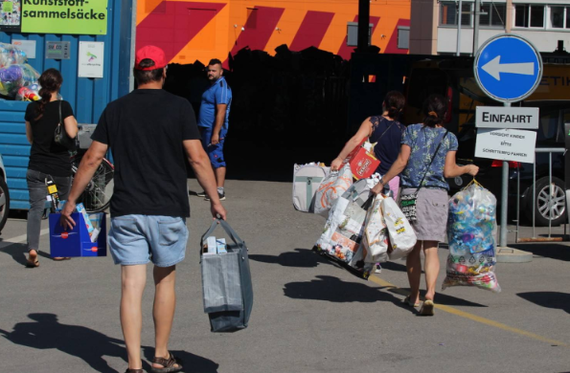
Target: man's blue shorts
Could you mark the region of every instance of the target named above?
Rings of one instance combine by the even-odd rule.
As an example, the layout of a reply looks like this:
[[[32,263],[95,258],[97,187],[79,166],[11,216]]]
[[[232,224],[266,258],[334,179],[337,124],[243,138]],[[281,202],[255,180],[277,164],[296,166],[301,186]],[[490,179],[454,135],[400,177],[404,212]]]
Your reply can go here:
[[[133,214],[116,217],[111,219],[111,227],[109,233],[109,247],[115,264],[126,265],[148,264],[151,260],[157,267],[170,267],[184,260],[187,242],[189,234],[186,225],[185,219],[181,217],[142,215]]]
[[[223,148],[227,132],[227,128],[222,128],[220,132],[220,141],[218,144],[214,145],[211,144],[212,128],[201,127],[202,133],[202,143],[205,150],[208,155],[212,165],[214,169],[221,167],[226,167],[225,159],[223,153]]]

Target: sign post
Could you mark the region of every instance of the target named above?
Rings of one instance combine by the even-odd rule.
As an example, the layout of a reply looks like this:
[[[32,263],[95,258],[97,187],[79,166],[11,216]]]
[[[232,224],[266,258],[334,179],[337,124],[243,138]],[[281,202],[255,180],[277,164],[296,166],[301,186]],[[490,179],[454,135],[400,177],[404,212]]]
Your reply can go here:
[[[474,72],[478,86],[490,97],[505,104],[504,110],[515,110],[509,108],[512,102],[520,101],[532,94],[541,81],[543,68],[540,53],[529,41],[519,36],[511,34],[500,34],[486,41],[477,52],[474,62]],[[500,248],[507,248],[508,181],[509,171],[508,162],[503,158],[502,178],[500,237]],[[512,260],[521,262],[533,260],[531,254],[525,258]],[[511,261],[509,258],[502,261]],[[497,253],[501,255],[501,250]]]

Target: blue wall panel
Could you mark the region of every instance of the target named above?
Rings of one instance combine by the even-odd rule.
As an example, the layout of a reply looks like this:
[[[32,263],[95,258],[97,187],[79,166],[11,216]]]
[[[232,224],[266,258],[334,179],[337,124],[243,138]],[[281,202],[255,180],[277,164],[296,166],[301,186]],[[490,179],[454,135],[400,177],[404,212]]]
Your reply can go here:
[[[36,40],[36,58],[29,59],[28,63],[40,73],[49,68],[55,68],[61,71],[64,81],[61,91],[62,97],[69,102],[79,123],[96,123],[105,106],[110,102],[128,93],[131,70],[130,62],[131,41],[134,35],[130,35],[134,1],[108,0],[107,35],[66,35],[44,34],[21,34],[0,32],[0,42],[9,44],[14,40]],[[24,115],[27,103],[0,99],[0,154],[2,154],[6,169],[11,197],[11,209],[29,209],[27,188],[25,178],[30,148],[25,135]],[[79,43],[83,41],[91,41],[104,42],[104,78],[78,78],[78,57]],[[70,59],[66,60],[45,59],[46,41],[70,41]]]

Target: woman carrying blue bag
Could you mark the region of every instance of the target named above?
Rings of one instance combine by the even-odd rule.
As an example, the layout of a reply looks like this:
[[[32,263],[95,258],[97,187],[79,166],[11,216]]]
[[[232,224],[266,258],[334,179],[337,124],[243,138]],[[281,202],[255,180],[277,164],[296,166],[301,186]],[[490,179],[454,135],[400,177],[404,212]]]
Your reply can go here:
[[[25,120],[27,138],[31,145],[29,164],[26,176],[29,193],[30,206],[27,222],[28,258],[25,267],[34,268],[39,266],[38,256],[41,224],[41,219],[45,205],[47,190],[46,184],[48,179],[53,181],[57,187],[60,199],[65,201],[70,190],[72,170],[68,149],[55,141],[55,131],[58,125],[62,126],[69,138],[77,137],[78,127],[70,103],[59,98],[59,92],[63,82],[62,74],[53,67],[43,72],[38,81],[41,87],[39,93],[41,100],[30,103],[26,109]],[[62,260],[70,258],[54,257],[53,260]]]
[[[420,254],[423,249],[425,256],[425,274],[427,291],[419,315],[430,316],[434,314],[434,305],[435,287],[440,265],[437,249],[438,243],[445,240],[448,211],[448,185],[445,178],[456,177],[467,173],[474,176],[478,173],[479,168],[473,164],[462,166],[456,165],[456,153],[459,145],[456,136],[443,127],[448,105],[447,99],[440,95],[435,94],[429,96],[424,104],[425,120],[421,123],[410,125],[405,130],[399,155],[390,169],[382,179],[370,192],[376,194],[381,193],[385,185],[396,175],[400,175],[400,184],[401,207],[414,229],[418,240],[412,251],[406,258],[406,264],[411,293],[403,301],[411,307],[420,307],[420,281],[422,272]]]

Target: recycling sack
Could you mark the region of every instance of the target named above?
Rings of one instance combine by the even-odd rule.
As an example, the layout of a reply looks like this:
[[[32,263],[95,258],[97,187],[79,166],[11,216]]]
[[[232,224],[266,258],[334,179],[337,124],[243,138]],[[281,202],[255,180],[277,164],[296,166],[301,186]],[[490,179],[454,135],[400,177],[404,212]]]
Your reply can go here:
[[[320,253],[334,260],[343,264],[352,270],[359,276],[367,279],[373,266],[371,263],[365,263],[363,259],[367,256],[366,249],[361,244],[367,212],[372,202],[372,197],[369,190],[374,186],[370,179],[364,179],[355,183],[346,190],[336,201],[330,212],[322,234],[315,246],[316,250]]]
[[[385,197],[379,193],[374,199],[372,204],[367,214],[362,242],[366,250],[367,254],[365,258],[365,263],[373,263],[384,262],[388,260],[388,254],[389,248],[391,248],[388,235],[388,230],[384,218],[382,210],[382,203]]]
[[[446,276],[443,283],[443,289],[453,286],[474,286],[495,292],[501,291],[495,272],[496,258],[496,199],[494,195],[474,180],[450,199],[447,227],[449,253],[446,268]]]
[[[352,170],[351,172],[350,164],[346,164],[339,170],[330,172],[321,183],[314,197],[314,213],[322,216],[326,218],[333,204],[353,183]]]
[[[303,212],[313,212],[314,208],[315,195],[322,182],[330,172],[330,167],[326,167],[317,163],[311,163],[307,164],[294,164],[293,187],[293,204],[296,210]]]
[[[407,256],[409,252],[411,252],[417,241],[417,237],[412,227],[392,197],[386,197],[381,202],[381,206],[382,212],[387,229],[389,238],[391,245],[391,249],[388,254],[390,260],[398,259]]]
[[[209,317],[212,332],[233,332],[247,328],[253,304],[253,292],[247,248],[245,244],[225,220],[218,219],[214,221],[206,233],[202,236],[200,244],[200,260],[202,276],[204,311]],[[222,227],[234,243],[228,243],[226,248],[227,252],[222,254],[204,255],[202,248],[206,246],[207,238],[211,235],[218,225]]]

